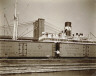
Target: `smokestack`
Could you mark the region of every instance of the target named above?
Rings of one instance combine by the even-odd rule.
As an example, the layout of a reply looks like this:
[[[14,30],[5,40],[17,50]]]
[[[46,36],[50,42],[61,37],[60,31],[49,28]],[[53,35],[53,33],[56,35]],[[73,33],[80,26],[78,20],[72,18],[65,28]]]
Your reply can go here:
[[[71,22],[65,22],[65,32],[66,36],[71,36],[72,30]]]

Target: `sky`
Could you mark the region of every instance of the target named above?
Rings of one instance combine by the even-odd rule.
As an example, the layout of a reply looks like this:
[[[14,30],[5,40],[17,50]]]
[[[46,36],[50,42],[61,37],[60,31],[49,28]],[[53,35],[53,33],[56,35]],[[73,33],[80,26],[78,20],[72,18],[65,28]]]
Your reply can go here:
[[[64,30],[64,25],[66,21],[68,21],[72,22],[72,33],[83,33],[87,36],[90,32],[94,33],[96,36],[95,29],[96,28],[95,25],[95,14],[96,10],[94,10],[96,6],[95,5],[95,0],[17,0],[18,2],[17,7],[17,11],[19,18],[19,23],[24,23],[37,20],[38,18],[42,18],[46,20],[45,21],[51,24],[53,24],[49,26],[55,25],[52,27],[57,28],[61,30]],[[4,3],[3,3],[1,7],[3,7],[3,10],[4,11],[0,12],[1,14],[0,18],[1,20],[0,24],[2,25],[6,24],[6,22],[4,18],[3,19],[3,15],[5,12],[9,25],[13,25],[14,21],[13,22],[14,14],[14,6],[15,0],[3,0]],[[23,30],[18,33],[20,34],[28,27],[27,31],[26,32],[30,31],[32,28],[32,26],[25,26],[18,29]],[[28,36],[32,36],[32,32],[30,32]],[[46,29],[46,31],[50,32],[50,30]],[[3,33],[2,30],[1,33]],[[93,28],[94,26],[95,28]],[[1,9],[2,11],[2,8]]]

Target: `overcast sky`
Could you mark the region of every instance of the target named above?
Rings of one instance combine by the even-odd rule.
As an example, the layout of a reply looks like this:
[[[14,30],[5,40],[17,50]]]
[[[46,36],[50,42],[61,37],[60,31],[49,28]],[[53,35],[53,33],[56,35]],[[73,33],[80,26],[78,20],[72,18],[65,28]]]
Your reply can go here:
[[[67,21],[73,22],[72,23],[72,32],[75,33],[77,32],[87,34],[90,32],[93,32],[93,29],[92,31],[94,24],[94,16],[95,10],[94,12],[95,5],[95,1],[93,0],[18,0],[18,5],[17,10],[19,17],[19,22],[21,23],[33,21],[39,18],[44,18],[46,22],[48,22],[62,29],[62,31],[64,27],[64,23]],[[7,17],[9,24],[13,24],[14,6],[14,1],[16,0],[5,0],[5,4],[4,2],[3,7],[4,8],[6,9],[4,11]],[[2,26],[2,22],[5,23],[1,20],[2,21],[1,24]]]

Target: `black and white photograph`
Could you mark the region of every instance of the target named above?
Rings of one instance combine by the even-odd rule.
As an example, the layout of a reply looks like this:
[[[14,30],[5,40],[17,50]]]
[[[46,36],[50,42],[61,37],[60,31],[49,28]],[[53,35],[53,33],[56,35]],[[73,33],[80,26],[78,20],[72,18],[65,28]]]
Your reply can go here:
[[[96,76],[96,0],[0,0],[0,76]]]

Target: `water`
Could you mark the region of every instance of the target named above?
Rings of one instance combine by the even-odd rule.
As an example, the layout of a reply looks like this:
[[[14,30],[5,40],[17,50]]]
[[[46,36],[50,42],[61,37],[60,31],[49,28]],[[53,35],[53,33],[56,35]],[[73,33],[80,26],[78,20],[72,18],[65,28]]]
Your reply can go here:
[[[17,60],[19,59],[15,60],[6,59],[4,60],[0,60],[0,73],[1,75],[0,76],[96,76],[96,60],[94,59],[95,60],[89,59],[91,60],[87,59],[76,59],[78,60],[74,59],[60,59],[62,60],[54,59],[56,60],[49,59],[45,60],[47,59],[41,60],[43,59],[39,60],[41,59],[34,59],[26,60],[28,59],[24,60],[26,59]],[[54,71],[55,70],[55,72],[52,72],[53,71]],[[1,74],[2,72],[4,74]],[[33,71],[38,71],[36,72]],[[46,73],[45,71],[46,69]],[[51,71],[49,70],[53,70]],[[57,73],[56,71],[58,71]],[[22,73],[23,72],[25,73]],[[14,73],[16,74],[13,74]]]
[[[85,70],[83,71],[70,71],[56,72],[51,72],[47,73],[49,72],[45,73],[34,73],[20,74],[15,74],[3,75],[0,76],[96,76],[96,70]]]

